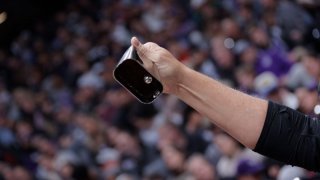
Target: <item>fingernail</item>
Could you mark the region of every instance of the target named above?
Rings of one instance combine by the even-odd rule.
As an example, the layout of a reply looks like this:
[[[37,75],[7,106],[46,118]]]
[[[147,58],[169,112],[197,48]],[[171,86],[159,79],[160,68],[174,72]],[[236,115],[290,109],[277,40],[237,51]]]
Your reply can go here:
[[[141,43],[140,42],[136,37],[133,37],[131,40],[131,44],[135,47],[139,47]]]

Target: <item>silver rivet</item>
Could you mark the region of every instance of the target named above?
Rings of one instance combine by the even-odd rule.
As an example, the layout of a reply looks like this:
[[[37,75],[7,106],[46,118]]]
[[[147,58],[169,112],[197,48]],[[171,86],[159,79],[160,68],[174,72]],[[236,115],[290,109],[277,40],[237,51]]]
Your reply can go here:
[[[153,96],[153,98],[156,98],[160,93],[160,91],[156,91]]]
[[[144,76],[144,81],[146,84],[150,84],[152,81],[152,77],[148,76]]]

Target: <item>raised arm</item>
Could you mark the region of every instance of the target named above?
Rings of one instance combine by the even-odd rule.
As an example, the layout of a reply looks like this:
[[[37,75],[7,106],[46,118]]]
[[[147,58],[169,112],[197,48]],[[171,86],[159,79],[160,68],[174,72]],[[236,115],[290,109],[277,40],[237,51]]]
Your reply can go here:
[[[182,100],[210,119],[212,123],[220,127],[244,145],[252,149],[255,147],[263,127],[266,115],[268,103],[264,100],[253,97],[228,87],[215,80],[188,68],[184,68],[184,72],[181,80],[178,84],[178,90],[175,94]]]
[[[217,81],[188,68],[173,57],[170,52],[154,43],[141,44],[135,37],[131,42],[135,47],[147,70],[160,80],[164,87],[164,92],[178,96],[182,100],[210,119],[212,123],[216,124],[244,145],[262,154],[289,164],[303,167],[310,170],[320,171],[320,121],[307,116],[287,107],[247,95],[241,92],[228,87]]]
[[[137,50],[140,57],[143,61],[146,69],[156,77],[164,84],[164,92],[175,95],[183,101],[194,108],[202,114],[208,117],[210,121],[224,130],[244,145],[252,149],[254,148],[258,140],[264,124],[268,105],[267,101],[250,96],[228,87],[217,81],[199,73],[189,68],[178,61],[165,49],[153,43],[142,44],[134,37],[131,42]]]

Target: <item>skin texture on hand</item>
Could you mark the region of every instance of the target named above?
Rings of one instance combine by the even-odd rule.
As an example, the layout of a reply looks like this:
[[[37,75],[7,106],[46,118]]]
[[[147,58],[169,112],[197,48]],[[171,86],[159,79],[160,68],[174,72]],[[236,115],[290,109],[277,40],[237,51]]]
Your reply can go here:
[[[181,71],[183,71],[184,65],[181,63],[167,50],[154,43],[150,42],[143,44],[141,44],[139,40],[135,37],[131,38],[131,43],[137,51],[139,56],[143,62],[143,64],[147,71],[151,73],[154,76],[163,84],[164,88],[164,93],[175,94],[177,93],[177,86],[183,74]]]

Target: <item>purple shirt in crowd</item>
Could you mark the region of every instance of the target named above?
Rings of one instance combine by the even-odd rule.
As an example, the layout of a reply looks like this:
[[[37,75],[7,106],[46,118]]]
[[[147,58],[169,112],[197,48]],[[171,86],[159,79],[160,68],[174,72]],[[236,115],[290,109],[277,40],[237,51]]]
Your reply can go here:
[[[286,52],[282,46],[275,43],[276,44],[271,45],[271,47],[267,49],[262,49],[258,50],[257,59],[255,67],[257,74],[260,74],[266,71],[269,71],[273,73],[278,77],[280,77],[286,74],[290,69],[292,65],[292,63],[288,58]]]

